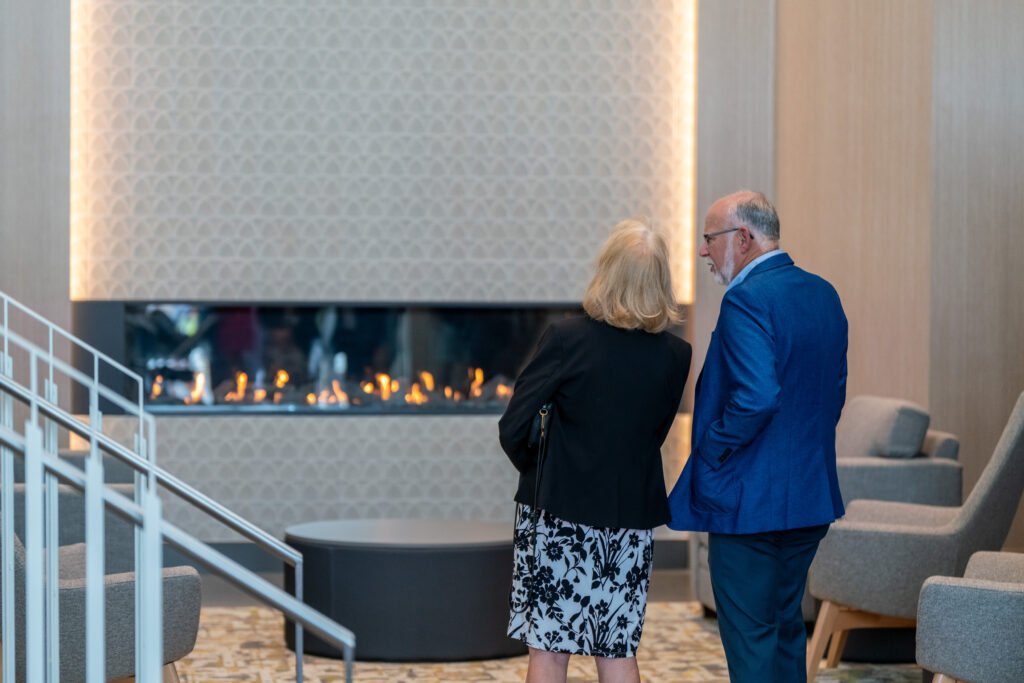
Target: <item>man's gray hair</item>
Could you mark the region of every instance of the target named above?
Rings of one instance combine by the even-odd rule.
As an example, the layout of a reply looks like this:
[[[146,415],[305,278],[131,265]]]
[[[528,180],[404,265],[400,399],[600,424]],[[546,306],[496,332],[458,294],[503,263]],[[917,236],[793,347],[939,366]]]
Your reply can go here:
[[[755,192],[753,197],[739,202],[735,205],[734,214],[737,220],[771,241],[778,241],[780,237],[780,223],[776,210],[763,193]]]

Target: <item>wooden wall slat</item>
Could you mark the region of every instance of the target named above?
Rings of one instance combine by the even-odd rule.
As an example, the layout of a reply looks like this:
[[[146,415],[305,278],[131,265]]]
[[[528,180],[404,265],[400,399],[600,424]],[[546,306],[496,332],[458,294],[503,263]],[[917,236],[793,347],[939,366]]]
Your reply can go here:
[[[775,3],[758,0],[703,0],[698,7],[698,94],[695,244],[694,255],[699,248],[705,214],[716,199],[739,189],[756,189],[774,197],[774,61]],[[711,334],[716,324],[724,288],[716,282],[698,256],[695,271],[696,305],[691,308],[691,325],[694,356],[687,391],[690,396],[703,362]]]
[[[19,0],[0,0],[0,159],[0,289],[67,328],[70,323],[68,225],[70,78],[70,3],[38,3]]]
[[[837,287],[850,321],[849,395],[866,393],[905,397],[927,405],[929,384],[930,154],[931,3],[926,1],[818,2],[814,0],[780,0],[778,6],[776,84],[776,177],[783,246],[801,267],[824,276]]]
[[[986,0],[970,3],[942,0],[935,3],[935,36],[933,82],[932,293],[931,305],[930,400],[934,423],[960,436],[961,458],[965,466],[965,491],[969,491],[988,462],[1009,413],[1024,387],[1024,225],[1024,80],[1020,71],[1024,61],[1024,5],[1016,0]],[[1006,546],[1024,550],[1024,513],[1020,510]]]

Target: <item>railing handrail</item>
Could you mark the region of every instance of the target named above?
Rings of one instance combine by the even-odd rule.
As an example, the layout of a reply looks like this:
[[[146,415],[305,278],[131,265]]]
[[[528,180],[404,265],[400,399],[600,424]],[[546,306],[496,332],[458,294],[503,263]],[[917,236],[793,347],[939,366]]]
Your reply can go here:
[[[354,634],[302,602],[302,554],[156,465],[155,418],[144,409],[145,386],[141,376],[0,291],[2,309],[0,360],[0,442],[4,475],[2,485],[3,500],[10,504],[14,485],[10,470],[14,451],[22,452],[26,463],[26,507],[26,532],[31,540],[28,562],[38,569],[46,564],[46,584],[57,584],[56,540],[58,511],[50,487],[62,478],[86,493],[87,519],[108,507],[128,518],[135,525],[137,541],[145,536],[144,547],[136,546],[136,570],[142,566],[144,586],[135,591],[137,630],[141,619],[160,621],[142,599],[143,589],[152,590],[159,604],[159,581],[144,567],[159,564],[161,539],[295,619],[296,680],[302,680],[303,627],[309,628],[344,651],[347,680],[351,680]],[[158,491],[159,484],[295,568],[294,597],[163,519]],[[105,399],[138,421],[133,450],[102,433],[99,399]],[[86,423],[59,405],[55,371],[87,388],[90,398],[89,419]],[[134,502],[103,482],[101,453],[108,453],[136,470]],[[57,450],[58,425],[90,442],[90,454],[84,471],[60,459]],[[46,327],[49,344],[46,351],[11,329],[10,306]],[[58,357],[54,339],[56,334],[92,356],[92,376]],[[137,403],[108,387],[99,375],[101,361],[137,383]],[[18,382],[12,372],[11,343],[29,353],[29,385]],[[31,415],[23,441],[13,429],[10,410],[15,398],[28,405]],[[87,562],[87,582],[90,586],[102,566],[103,523]],[[136,664],[153,674],[159,662],[159,643],[153,650],[136,642]],[[86,639],[92,642],[102,630],[102,597],[91,587],[85,596],[92,614],[101,615]],[[37,485],[44,485],[46,497],[46,562],[39,556],[40,526],[43,514]],[[3,589],[5,597],[3,623],[5,638],[11,632],[9,601],[13,584],[4,570]],[[34,610],[41,609],[40,577],[33,574],[25,585]],[[46,633],[57,628],[56,593],[46,599]],[[47,637],[47,677],[52,677],[59,656],[57,642]],[[37,639],[28,639],[36,656],[43,629],[34,611],[28,623]],[[5,533],[3,541],[4,569],[9,569],[11,548]],[[48,374],[41,388],[38,370],[40,360]],[[3,676],[6,682],[11,672],[5,656]],[[90,680],[102,674],[90,663]],[[3,528],[10,532],[13,516],[4,519]],[[93,533],[94,522],[87,520],[87,537]],[[45,434],[37,427],[40,420],[45,424]],[[28,527],[30,506],[34,522]]]
[[[154,477],[156,482],[161,484],[188,502],[200,508],[233,530],[252,540],[263,549],[273,553],[277,557],[293,566],[302,559],[301,553],[262,529],[250,523],[214,500],[150,461],[143,458],[108,436],[97,433],[93,434],[88,426],[63,409],[40,397],[33,397],[31,392],[13,380],[0,374],[0,388],[25,400],[36,400],[40,411],[80,437],[92,437],[103,450],[142,473]]]
[[[140,375],[120,362],[92,346],[80,338],[57,325],[4,292],[0,292],[0,302],[10,305],[47,327],[49,331],[53,332],[62,336],[66,339],[127,376],[138,383],[140,387],[140,391],[144,391],[144,380]]]
[[[37,401],[39,408],[65,428],[81,437],[93,437],[102,449],[145,475],[153,476],[158,482],[189,503],[199,508],[231,529],[254,542],[262,549],[293,566],[301,561],[301,553],[264,530],[254,525],[214,500],[155,464],[102,433],[94,433],[90,427],[44,397],[34,396],[30,390],[0,372],[0,386],[25,401]],[[99,382],[94,387],[100,395],[147,424],[150,439],[155,433],[155,421],[152,415]],[[67,375],[83,384],[92,385],[92,378],[51,354],[49,362]],[[28,352],[38,346],[0,322],[0,335]],[[70,338],[77,339],[2,292],[0,300],[14,305],[20,310]],[[139,376],[111,359],[112,363],[141,380]],[[86,348],[96,350],[79,340]],[[102,352],[96,351],[100,356],[107,358]]]
[[[119,408],[143,420],[152,421],[153,415],[140,408],[137,403],[130,401],[122,395],[104,384],[96,384],[96,389],[99,397],[109,401]],[[58,358],[54,357],[49,363],[60,370],[67,376],[86,386],[91,386],[94,380],[87,374]],[[34,344],[21,335],[11,330],[0,322],[0,337],[13,341],[19,346],[26,350]]]
[[[351,681],[352,651],[355,645],[355,634],[324,615],[205,543],[193,537],[164,519],[159,519],[161,537],[176,548],[241,587],[250,591],[344,652],[347,672]],[[105,484],[100,491],[105,505],[136,526],[142,525],[144,517],[143,510],[133,501]],[[43,452],[42,457],[44,471],[52,473],[62,480],[84,492],[87,484],[85,473],[56,456]],[[0,426],[0,445],[24,455],[26,451],[26,439],[9,428]]]

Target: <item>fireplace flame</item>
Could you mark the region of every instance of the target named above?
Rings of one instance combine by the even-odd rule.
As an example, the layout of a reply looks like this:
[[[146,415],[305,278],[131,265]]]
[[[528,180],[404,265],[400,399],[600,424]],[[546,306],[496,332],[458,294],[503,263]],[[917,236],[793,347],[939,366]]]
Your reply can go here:
[[[428,401],[427,395],[422,394],[419,383],[413,383],[410,392],[405,395],[405,401],[411,404],[420,405]]]
[[[277,388],[283,388],[288,382],[290,378],[288,373],[284,369],[277,371],[274,383]]]
[[[155,380],[151,391],[150,398],[153,399],[157,397],[162,393],[163,389],[162,385],[163,381],[163,376],[158,374],[155,378]]]
[[[254,390],[253,396],[254,402],[262,402],[265,398],[267,394],[267,390],[262,388]]]
[[[499,398],[509,398],[512,394],[512,388],[507,385],[503,383],[499,383],[496,388],[496,396]]]
[[[389,401],[392,390],[392,379],[386,374],[381,373],[375,376],[380,387],[381,400]]]
[[[473,398],[480,397],[482,392],[481,387],[484,381],[484,376],[482,368],[470,368],[470,374],[473,379],[469,392],[469,396]]]
[[[201,400],[205,390],[206,378],[206,374],[203,372],[198,372],[195,377],[194,384],[189,396],[184,399],[184,402],[189,405],[198,403]]]
[[[362,385],[362,390],[367,394],[372,394],[374,390],[375,386],[372,382],[367,382]]]
[[[230,402],[235,402],[243,400],[245,393],[248,378],[246,373],[240,371],[236,376],[236,391],[229,392],[225,395],[224,400]]]
[[[332,387],[334,395],[338,403],[347,404],[349,401],[348,395],[342,389],[337,379],[333,379],[332,382]]]
[[[434,391],[435,384],[434,380],[434,376],[429,372],[424,371],[420,373],[420,377],[422,381],[424,386],[428,392]]]
[[[314,393],[310,393],[306,395],[306,400],[309,405],[314,405],[317,401],[317,397]]]
[[[446,398],[451,399],[453,398],[453,391],[451,387],[449,386],[445,386],[444,389],[444,394]]]

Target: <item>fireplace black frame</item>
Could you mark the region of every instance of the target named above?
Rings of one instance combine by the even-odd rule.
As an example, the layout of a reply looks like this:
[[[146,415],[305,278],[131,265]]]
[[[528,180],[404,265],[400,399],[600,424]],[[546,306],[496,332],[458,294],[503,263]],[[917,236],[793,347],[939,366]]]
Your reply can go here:
[[[146,405],[156,415],[181,416],[207,416],[214,415],[237,416],[274,415],[360,416],[383,415],[476,415],[501,414],[504,404],[476,405],[464,401],[457,409],[426,404],[417,406],[394,405],[378,410],[363,408],[348,410],[333,409],[329,406],[292,404],[284,405],[238,405],[228,404],[200,405]],[[165,303],[133,300],[117,301],[72,301],[72,329],[74,334],[111,357],[130,367],[131,356],[126,333],[126,311],[128,307]],[[333,306],[351,308],[442,309],[477,309],[491,311],[518,309],[555,312],[561,315],[583,314],[579,302],[360,302],[256,302],[210,301],[176,301],[172,303],[208,307],[234,307],[259,306],[299,308]],[[76,387],[72,399],[75,412],[87,412],[88,399],[85,387]],[[542,329],[538,329],[531,340],[523,345],[522,363],[526,361]],[[104,412],[118,413],[113,406],[106,404]],[[111,376],[100,379],[117,382],[123,379]],[[685,330],[681,327],[673,331],[682,337]]]

